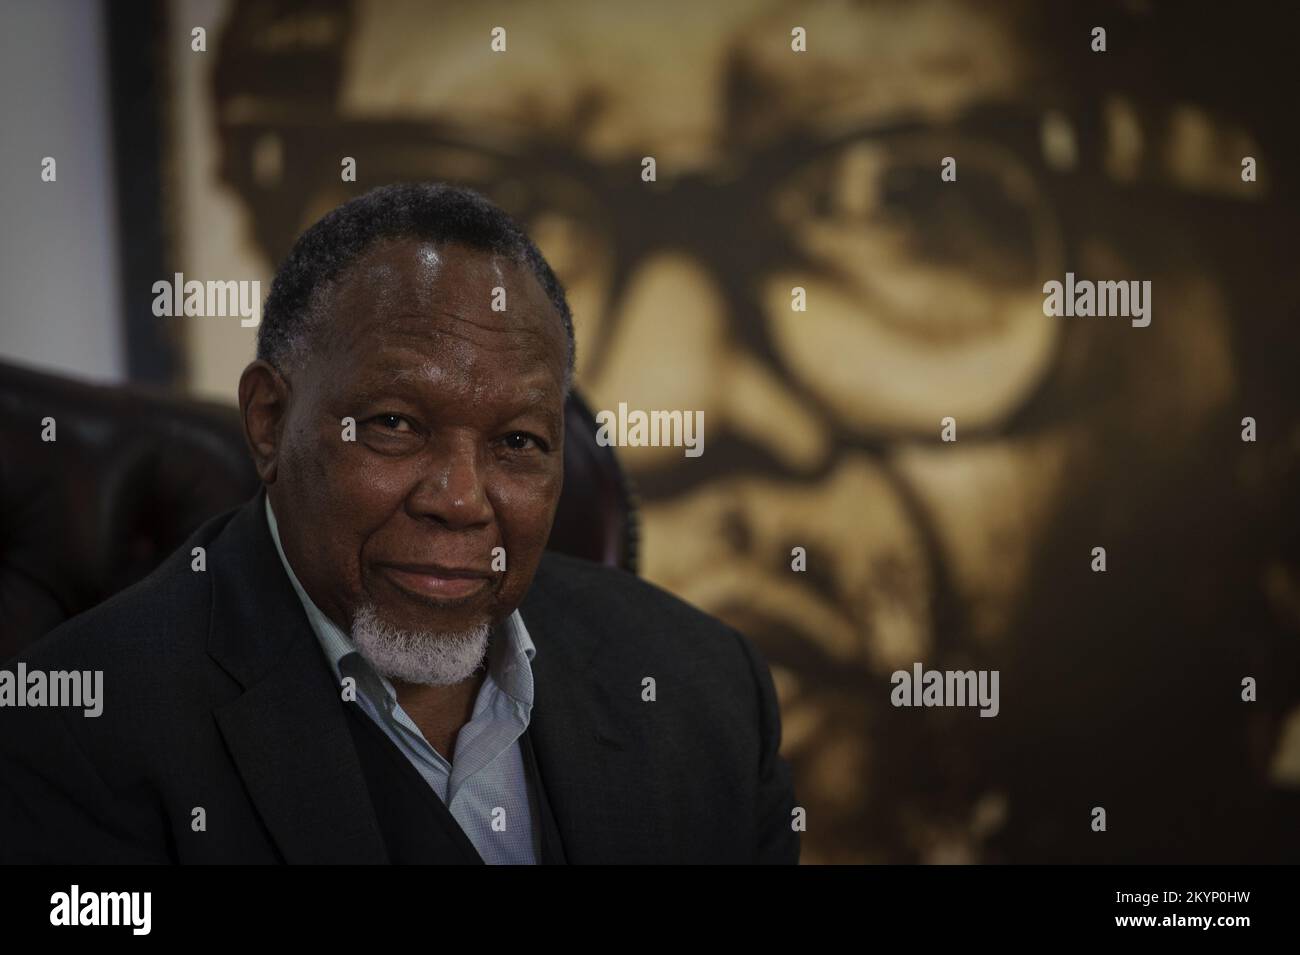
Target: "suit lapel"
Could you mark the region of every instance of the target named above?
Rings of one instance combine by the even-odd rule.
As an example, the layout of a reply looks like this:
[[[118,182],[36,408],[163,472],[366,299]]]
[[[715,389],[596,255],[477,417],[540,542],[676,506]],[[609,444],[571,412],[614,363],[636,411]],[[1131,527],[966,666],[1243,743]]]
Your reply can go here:
[[[215,712],[216,721],[261,818],[288,863],[381,863],[389,861],[339,695],[321,650],[281,564],[265,520],[263,491],[239,511],[212,545],[208,560],[214,590],[208,653],[245,691]]]
[[[654,858],[662,829],[653,800],[656,783],[634,755],[648,751],[635,743],[639,730],[616,706],[610,694],[622,691],[635,695],[640,687],[614,673],[607,674],[599,667],[605,628],[583,618],[580,594],[571,593],[546,566],[545,558],[520,611],[538,650],[533,662],[535,698],[529,729],[539,770],[568,862],[580,864],[609,861],[634,861]]]
[[[533,731],[531,727],[519,737],[526,774],[534,782],[533,791],[536,801],[539,851],[537,860],[538,864],[555,865],[567,864],[562,839],[559,832],[551,803],[547,794],[544,780],[541,776],[533,740]]]
[[[292,863],[385,863],[389,859],[338,690],[303,610],[281,564],[265,520],[263,492],[238,511],[211,546],[208,561],[214,591],[208,653],[242,688],[242,695],[215,710],[217,723],[257,810],[285,860]],[[606,626],[584,618],[580,594],[571,592],[545,559],[520,611],[538,650],[533,662],[535,697],[529,731],[535,760],[568,863],[653,860],[664,833],[655,794],[665,781],[633,755],[649,753],[644,727],[629,718],[638,688],[634,678],[600,668]],[[632,694],[623,708],[615,704],[613,693]]]

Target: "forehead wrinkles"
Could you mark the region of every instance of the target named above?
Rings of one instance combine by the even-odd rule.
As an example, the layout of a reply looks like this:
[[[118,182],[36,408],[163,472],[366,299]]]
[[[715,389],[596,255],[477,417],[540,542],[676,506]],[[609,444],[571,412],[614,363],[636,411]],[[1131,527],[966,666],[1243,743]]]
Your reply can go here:
[[[507,398],[527,385],[531,394],[541,382],[560,390],[563,380],[562,357],[555,347],[548,347],[546,336],[533,329],[526,333],[508,327],[485,332],[476,324],[442,318],[435,327],[433,315],[395,316],[394,321],[381,324],[368,323],[347,335],[338,356],[361,378],[357,383],[368,393],[387,386],[406,384],[431,386],[448,398],[468,402],[484,402],[495,397]]]
[[[472,348],[490,352],[522,351],[544,357],[551,348],[558,348],[562,363],[565,351],[564,332],[554,306],[526,265],[491,253],[413,241],[374,248],[338,279],[324,303],[333,313],[331,339],[350,355],[369,345],[388,343],[421,351],[440,338],[442,347],[458,351],[462,359],[472,359]],[[505,290],[506,310],[498,313],[491,308],[497,286]]]
[[[398,355],[374,375],[373,382],[362,389],[365,394],[378,394],[396,386],[408,385],[417,387],[430,386],[443,397],[467,404],[471,408],[487,409],[495,400],[516,405],[522,402],[535,407],[561,397],[560,383],[526,368],[499,375],[476,374],[471,366],[461,362],[426,359],[413,355],[408,363]]]
[[[518,314],[489,312],[483,316],[467,316],[452,309],[440,308],[431,312],[379,312],[367,316],[339,334],[340,356],[352,368],[371,370],[382,367],[382,380],[392,383],[426,383],[471,400],[511,391],[520,383],[539,374],[563,383],[565,354],[558,319],[521,308]]]
[[[550,350],[551,339],[537,323],[489,323],[468,319],[454,313],[440,312],[433,314],[409,314],[395,315],[369,330],[361,329],[349,342],[350,351],[382,346],[393,348],[395,356],[402,354],[410,355],[416,367],[448,366],[470,367],[478,363],[484,353],[506,359],[510,364],[531,359],[543,363]]]
[[[381,352],[360,368],[355,384],[346,389],[356,400],[371,401],[397,394],[440,409],[442,413],[455,408],[456,416],[468,419],[498,417],[506,407],[513,413],[523,410],[540,411],[555,419],[563,402],[562,382],[540,363],[517,367],[509,365],[485,374],[471,364],[452,359],[423,357],[403,349]]]
[[[329,284],[332,297],[355,309],[369,309],[375,302],[392,308],[400,299],[407,310],[430,310],[450,302],[462,309],[481,303],[485,308],[494,287],[503,286],[512,295],[528,295],[534,291],[528,284],[532,272],[498,253],[461,246],[452,242],[437,242],[414,238],[380,239],[341,270]]]

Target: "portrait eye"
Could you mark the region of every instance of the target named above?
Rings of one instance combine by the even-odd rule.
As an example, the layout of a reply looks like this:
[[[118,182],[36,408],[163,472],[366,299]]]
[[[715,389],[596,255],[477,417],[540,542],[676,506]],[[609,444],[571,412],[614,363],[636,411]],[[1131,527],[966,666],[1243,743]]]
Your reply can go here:
[[[545,443],[532,434],[517,431],[506,435],[503,441],[507,448],[516,451],[528,450],[532,446],[546,451]]]
[[[395,414],[381,414],[371,419],[372,422],[377,424],[384,429],[396,432],[407,432],[412,430],[409,422],[402,416]]]

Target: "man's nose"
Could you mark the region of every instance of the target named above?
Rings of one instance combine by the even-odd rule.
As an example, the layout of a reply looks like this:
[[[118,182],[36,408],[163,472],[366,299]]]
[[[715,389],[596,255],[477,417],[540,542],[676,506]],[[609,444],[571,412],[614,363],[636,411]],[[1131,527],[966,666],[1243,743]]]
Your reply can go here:
[[[487,475],[486,463],[478,442],[470,436],[457,435],[445,438],[435,443],[431,450],[426,472],[408,500],[408,510],[417,518],[436,521],[452,530],[488,524],[494,516],[486,485]]]

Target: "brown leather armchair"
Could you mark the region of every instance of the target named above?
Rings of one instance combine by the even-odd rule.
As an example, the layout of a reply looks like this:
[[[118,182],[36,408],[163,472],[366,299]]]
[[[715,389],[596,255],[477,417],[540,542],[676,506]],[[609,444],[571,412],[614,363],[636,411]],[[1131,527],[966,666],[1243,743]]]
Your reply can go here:
[[[0,661],[8,658],[64,620],[91,607],[146,575],[207,519],[248,499],[259,484],[244,445],[236,408],[179,398],[138,388],[96,386],[0,362]],[[636,545],[635,504],[612,448],[597,445],[595,418],[576,393],[567,402],[564,486],[548,548],[635,571]],[[42,420],[55,418],[57,441],[42,441]]]

